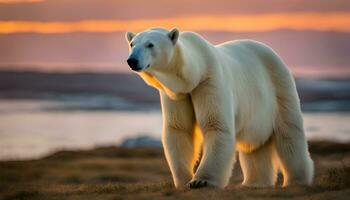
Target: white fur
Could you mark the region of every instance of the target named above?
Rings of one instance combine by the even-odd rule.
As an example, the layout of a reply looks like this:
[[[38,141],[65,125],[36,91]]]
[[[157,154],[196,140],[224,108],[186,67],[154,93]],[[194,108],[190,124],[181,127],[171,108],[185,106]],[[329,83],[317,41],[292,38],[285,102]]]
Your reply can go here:
[[[132,55],[137,48],[140,55],[133,55],[141,59],[142,71],[138,73],[146,82],[160,91],[163,116],[163,134],[162,138],[166,158],[170,167],[176,187],[181,187],[188,183],[202,182],[206,181],[207,185],[222,188],[228,184],[235,160],[235,152],[238,151],[244,177],[243,185],[258,187],[274,186],[277,172],[282,171],[284,178],[283,186],[299,184],[311,184],[313,177],[313,163],[309,155],[307,144],[304,133],[302,116],[294,81],[285,64],[273,50],[265,45],[251,40],[240,40],[228,42],[214,46],[195,33],[189,32],[181,32],[178,37],[168,35],[178,33],[176,29],[169,32],[158,28],[145,31],[135,35],[128,33],[127,37],[129,41],[135,43],[134,47],[130,49]],[[193,167],[200,151],[200,145],[203,149],[202,157],[198,169],[193,173]],[[154,48],[149,49],[144,45],[150,42],[154,43]]]

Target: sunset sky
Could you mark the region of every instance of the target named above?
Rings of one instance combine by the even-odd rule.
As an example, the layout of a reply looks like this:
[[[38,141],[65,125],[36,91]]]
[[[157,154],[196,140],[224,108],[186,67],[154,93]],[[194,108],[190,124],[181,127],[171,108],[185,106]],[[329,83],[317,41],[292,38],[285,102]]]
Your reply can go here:
[[[73,72],[78,71],[105,72],[128,72],[125,61],[128,51],[124,36],[124,31],[133,31],[137,32],[155,26],[169,28],[177,27],[181,30],[197,31],[214,44],[229,40],[247,38],[258,40],[268,44],[280,54],[296,75],[311,77],[350,77],[350,2],[346,0],[264,0],[195,0],[191,1],[185,0],[171,1],[154,0],[142,1],[114,0],[0,0],[0,69],[9,70],[31,70]]]

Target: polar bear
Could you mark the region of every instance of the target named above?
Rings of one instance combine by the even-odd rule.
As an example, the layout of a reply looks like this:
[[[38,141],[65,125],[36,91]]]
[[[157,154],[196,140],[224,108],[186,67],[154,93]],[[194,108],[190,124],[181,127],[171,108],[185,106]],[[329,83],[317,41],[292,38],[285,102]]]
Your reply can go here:
[[[197,188],[208,186],[223,188],[228,184],[235,161],[235,152],[239,152],[239,159],[244,177],[243,186],[261,187],[274,186],[279,170],[283,175],[283,186],[311,184],[313,179],[313,162],[310,157],[303,127],[303,123],[299,100],[294,80],[281,59],[272,49],[261,43],[250,40],[239,40],[226,42],[218,45],[213,45],[194,32],[179,32],[177,28],[170,31],[160,28],[152,28],[137,34],[126,32],[126,38],[130,46],[130,52],[127,62],[131,69],[141,76],[147,84],[158,89],[160,94],[163,119],[162,141],[166,158],[174,180],[175,187],[180,188],[184,187]],[[197,160],[200,164],[194,169]]]

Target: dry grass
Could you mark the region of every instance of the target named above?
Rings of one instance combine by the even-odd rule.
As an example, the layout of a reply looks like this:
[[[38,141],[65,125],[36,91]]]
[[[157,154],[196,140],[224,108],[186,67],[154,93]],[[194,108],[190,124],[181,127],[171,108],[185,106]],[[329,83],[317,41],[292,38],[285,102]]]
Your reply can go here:
[[[288,198],[299,199],[349,199],[350,195],[350,144],[340,144],[321,142],[314,142],[309,145],[316,165],[316,173],[315,184],[310,187],[275,188],[261,189],[246,188],[239,186],[242,179],[239,163],[236,165],[230,185],[226,189],[220,190],[213,189],[183,190],[175,190],[172,185],[170,173],[160,149],[126,149],[111,147],[85,151],[64,151],[56,153],[44,159],[28,161],[12,161],[0,162],[0,199],[108,199],[237,199],[284,199]]]

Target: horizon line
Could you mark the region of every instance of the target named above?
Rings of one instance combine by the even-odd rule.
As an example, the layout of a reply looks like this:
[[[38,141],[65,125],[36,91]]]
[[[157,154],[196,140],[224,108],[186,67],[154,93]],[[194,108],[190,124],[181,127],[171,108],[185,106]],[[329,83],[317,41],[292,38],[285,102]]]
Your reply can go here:
[[[104,66],[108,66],[108,68],[99,69],[93,68],[89,68],[97,65],[91,64],[80,64],[77,66],[87,66],[88,68],[73,69],[69,68],[61,68],[59,63],[51,66],[58,66],[50,69],[45,69],[41,68],[37,65],[26,65],[22,64],[20,65],[12,64],[8,64],[6,68],[5,65],[0,65],[0,73],[5,72],[12,72],[17,73],[15,72],[21,73],[20,72],[56,74],[116,74],[132,74],[136,73],[132,71],[125,65],[125,69],[119,69],[120,65],[108,64],[110,65],[101,65]],[[290,71],[294,78],[299,78],[322,79],[350,79],[350,69],[346,70],[342,73],[338,73],[330,67],[325,68],[321,69],[309,68],[305,66],[297,66],[293,65],[288,67]],[[14,66],[21,66],[21,68],[10,68]],[[72,66],[70,65],[66,65],[66,66]]]

